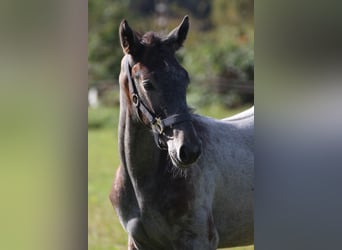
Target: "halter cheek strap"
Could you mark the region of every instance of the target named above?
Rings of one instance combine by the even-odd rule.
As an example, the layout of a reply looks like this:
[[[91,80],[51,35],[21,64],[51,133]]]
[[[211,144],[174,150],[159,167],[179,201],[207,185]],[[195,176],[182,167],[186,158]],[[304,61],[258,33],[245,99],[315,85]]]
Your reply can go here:
[[[167,150],[167,144],[162,139],[163,136],[165,136],[165,128],[168,128],[176,124],[181,123],[187,121],[191,121],[191,116],[187,113],[179,114],[175,114],[163,119],[157,116],[147,108],[147,107],[142,101],[138,93],[135,85],[131,75],[131,67],[129,63],[129,59],[127,58],[124,66],[126,71],[129,85],[129,89],[131,97],[133,103],[136,108],[137,115],[142,123],[142,118],[140,113],[144,115],[147,119],[152,130],[153,131],[154,139],[158,147],[163,150]]]

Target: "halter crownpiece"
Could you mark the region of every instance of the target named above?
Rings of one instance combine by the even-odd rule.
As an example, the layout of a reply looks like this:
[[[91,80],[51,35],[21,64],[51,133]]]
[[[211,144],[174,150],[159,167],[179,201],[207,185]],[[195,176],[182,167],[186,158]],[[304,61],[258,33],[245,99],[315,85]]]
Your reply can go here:
[[[125,69],[127,76],[129,85],[129,89],[131,97],[133,104],[136,108],[136,112],[139,119],[143,124],[142,119],[139,111],[146,117],[149,122],[150,128],[152,129],[155,141],[158,147],[163,150],[167,150],[167,144],[163,141],[161,137],[165,135],[165,128],[168,128],[176,124],[181,123],[187,121],[191,121],[191,115],[187,113],[179,114],[175,114],[168,117],[164,119],[155,115],[152,111],[150,111],[142,101],[138,93],[135,85],[133,80],[131,76],[131,68],[129,60],[126,55]]]

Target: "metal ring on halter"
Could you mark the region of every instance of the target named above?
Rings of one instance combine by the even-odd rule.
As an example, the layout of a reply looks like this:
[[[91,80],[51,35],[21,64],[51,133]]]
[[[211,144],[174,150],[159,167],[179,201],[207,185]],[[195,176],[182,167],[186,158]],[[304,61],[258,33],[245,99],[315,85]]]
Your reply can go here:
[[[163,134],[165,126],[164,125],[163,121],[158,117],[156,118],[155,118],[153,123],[152,124],[152,129],[158,133],[159,135]]]
[[[137,107],[139,106],[139,98],[137,94],[133,93],[132,96],[132,101],[136,108]]]

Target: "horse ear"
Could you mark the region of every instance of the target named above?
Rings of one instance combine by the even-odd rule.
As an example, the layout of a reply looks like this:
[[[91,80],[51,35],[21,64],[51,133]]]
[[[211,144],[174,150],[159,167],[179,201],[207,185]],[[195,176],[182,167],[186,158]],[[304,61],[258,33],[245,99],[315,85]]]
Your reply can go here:
[[[169,33],[165,40],[166,43],[171,45],[176,52],[183,44],[186,38],[189,28],[189,17],[186,15],[183,19],[180,25],[173,30]]]
[[[127,54],[131,54],[132,56],[136,56],[141,46],[140,41],[139,43],[139,38],[138,34],[131,29],[128,24],[126,20],[122,20],[120,24],[119,31],[120,43],[124,53]]]

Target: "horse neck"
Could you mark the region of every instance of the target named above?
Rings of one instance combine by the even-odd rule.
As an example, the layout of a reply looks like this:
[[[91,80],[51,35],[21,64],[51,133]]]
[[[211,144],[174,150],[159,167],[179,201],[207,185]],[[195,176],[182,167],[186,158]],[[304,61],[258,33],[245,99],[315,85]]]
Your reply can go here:
[[[155,143],[152,135],[148,128],[134,117],[134,110],[130,112],[123,107],[127,107],[124,98],[121,98],[121,104],[119,124],[119,147],[122,166],[126,169],[133,184],[140,185],[145,185],[146,182],[155,181],[151,180],[156,176],[161,165],[166,160],[167,152],[159,150]]]

